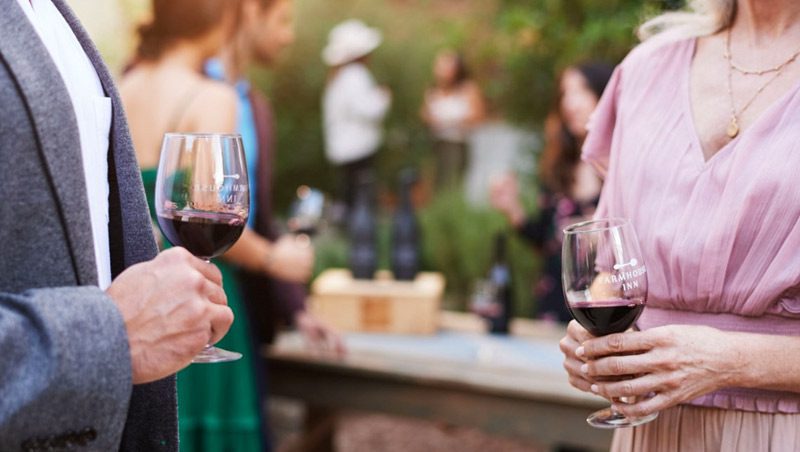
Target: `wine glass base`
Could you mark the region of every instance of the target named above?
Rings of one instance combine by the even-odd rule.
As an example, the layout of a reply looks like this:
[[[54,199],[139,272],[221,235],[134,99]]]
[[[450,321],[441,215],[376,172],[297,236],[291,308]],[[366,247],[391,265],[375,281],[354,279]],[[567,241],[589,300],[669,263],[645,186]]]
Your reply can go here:
[[[586,420],[588,424],[596,428],[609,429],[632,427],[644,424],[658,418],[658,413],[653,413],[647,416],[632,418],[628,418],[621,414],[614,411],[610,408],[606,408],[592,413]]]
[[[235,361],[242,358],[242,354],[237,352],[228,351],[223,349],[212,346],[208,346],[192,359],[192,363],[213,363]]]

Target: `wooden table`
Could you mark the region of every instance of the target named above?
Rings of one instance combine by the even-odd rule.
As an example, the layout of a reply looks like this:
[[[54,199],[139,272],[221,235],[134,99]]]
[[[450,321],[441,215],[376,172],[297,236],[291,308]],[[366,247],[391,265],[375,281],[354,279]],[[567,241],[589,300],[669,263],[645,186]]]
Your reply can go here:
[[[432,336],[405,336],[382,334],[346,334],[345,339],[349,352],[345,358],[324,357],[306,350],[298,333],[283,333],[274,346],[264,351],[268,355],[269,387],[272,394],[301,400],[309,406],[304,450],[332,450],[332,418],[338,410],[363,410],[426,419],[479,428],[489,433],[514,437],[549,447],[562,445],[577,446],[593,450],[608,450],[612,432],[589,427],[584,420],[590,412],[608,405],[603,399],[576,390],[569,385],[561,363],[558,341],[564,332],[562,328],[533,321],[516,320],[512,323],[512,336],[493,336],[482,333],[483,325],[478,318],[470,314],[442,312],[440,333]]]

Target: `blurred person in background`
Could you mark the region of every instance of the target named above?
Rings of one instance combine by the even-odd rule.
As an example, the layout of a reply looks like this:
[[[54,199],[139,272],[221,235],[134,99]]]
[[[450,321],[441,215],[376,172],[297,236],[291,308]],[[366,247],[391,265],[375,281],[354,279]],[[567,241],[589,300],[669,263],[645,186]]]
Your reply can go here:
[[[389,88],[377,85],[368,68],[369,58],[372,53],[382,42],[381,32],[355,19],[350,19],[335,26],[329,34],[328,42],[322,53],[322,60],[331,68],[323,95],[323,120],[326,155],[329,161],[339,168],[344,202],[348,208],[352,207],[359,182],[373,171],[375,156],[383,141],[383,121],[390,107],[392,98]]]
[[[494,182],[491,188],[490,199],[493,206],[504,214],[513,228],[540,251],[544,261],[542,273],[536,284],[534,291],[538,304],[538,318],[566,323],[572,318],[564,301],[561,285],[561,250],[562,230],[566,225],[585,219],[593,214],[600,196],[601,184],[592,167],[580,160],[580,150],[587,133],[587,124],[612,73],[613,67],[605,63],[591,62],[572,66],[564,70],[559,79],[559,93],[555,108],[548,116],[545,123],[545,148],[539,164],[539,181],[540,189],[537,214],[531,215],[527,214],[520,198],[519,184],[515,174],[507,175]]]
[[[276,226],[272,208],[272,186],[275,161],[275,119],[271,103],[262,93],[254,89],[245,77],[252,67],[272,67],[283,51],[294,42],[293,0],[242,0],[242,12],[236,36],[223,49],[218,58],[210,59],[205,66],[208,75],[235,88],[239,110],[237,129],[244,139],[252,190],[251,215],[248,225],[251,230],[227,253],[226,258],[242,267],[241,277],[248,307],[253,310],[255,331],[262,343],[271,342],[279,324],[296,325],[311,345],[318,348],[341,352],[343,345],[338,335],[305,310],[306,291],[304,285],[310,279],[314,262],[314,251],[308,236],[291,234],[281,235]]]
[[[156,176],[162,138],[165,132],[236,133],[237,93],[228,85],[205,77],[202,72],[204,62],[219,52],[224,42],[232,37],[240,2],[228,0],[152,0],[152,21],[139,27],[140,42],[133,62],[120,83],[121,94],[129,119],[133,138],[152,215]],[[187,451],[228,450],[261,451],[264,447],[262,422],[258,398],[255,367],[261,363],[250,339],[248,320],[232,268],[223,262],[217,262],[223,276],[223,286],[236,319],[229,333],[219,346],[242,352],[243,358],[237,361],[223,364],[196,364],[181,372],[178,380],[180,446]]]
[[[486,110],[483,95],[477,83],[471,79],[462,55],[451,50],[443,50],[435,58],[433,69],[434,85],[425,92],[424,101],[420,113],[423,120],[430,129],[434,140],[434,151],[436,164],[435,181],[437,189],[456,188],[461,182],[467,163],[468,140],[471,130],[485,120]]]
[[[316,350],[341,355],[344,351],[344,344],[338,334],[306,310],[307,291],[305,285],[311,277],[314,263],[314,251],[308,236],[291,234],[280,235],[273,214],[272,189],[276,153],[275,144],[275,120],[271,102],[258,90],[253,88],[246,76],[253,67],[272,68],[283,51],[294,42],[294,0],[242,0],[237,32],[216,57],[208,60],[205,65],[206,75],[226,83],[236,91],[238,110],[237,129],[243,139],[251,185],[251,209],[247,232],[224,257],[239,267],[237,273],[251,326],[252,339],[255,350],[260,350],[262,345],[271,342],[281,326],[294,325],[301,332],[308,345]],[[256,368],[262,409],[266,401],[266,363],[260,363]]]

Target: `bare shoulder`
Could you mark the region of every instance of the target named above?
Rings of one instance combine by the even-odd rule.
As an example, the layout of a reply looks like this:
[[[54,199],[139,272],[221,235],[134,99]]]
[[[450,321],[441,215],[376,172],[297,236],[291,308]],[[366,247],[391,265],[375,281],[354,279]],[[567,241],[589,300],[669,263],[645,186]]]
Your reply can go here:
[[[117,86],[119,92],[123,99],[130,98],[134,98],[140,88],[139,88],[143,81],[144,77],[143,71],[139,68],[133,68],[119,79]]]
[[[471,93],[480,93],[481,89],[478,83],[474,80],[468,80],[464,83],[464,87],[463,89]]]
[[[235,90],[225,83],[212,80],[203,79],[198,87],[198,95],[193,103],[189,120],[193,127],[199,131],[214,132],[231,132],[235,131],[237,111],[237,94]]]
[[[199,92],[196,103],[201,106],[218,108],[223,109],[235,109],[237,101],[237,93],[233,88],[225,83],[208,79],[203,79],[198,88]]]

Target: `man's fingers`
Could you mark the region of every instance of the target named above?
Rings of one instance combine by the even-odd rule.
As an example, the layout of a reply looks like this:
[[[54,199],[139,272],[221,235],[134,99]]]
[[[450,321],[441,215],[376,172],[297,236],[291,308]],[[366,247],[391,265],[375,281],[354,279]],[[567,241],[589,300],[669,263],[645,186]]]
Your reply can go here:
[[[223,338],[227,333],[234,319],[234,315],[230,307],[213,304],[209,306],[211,337],[209,344],[214,344]]]
[[[212,303],[220,305],[227,305],[227,296],[222,287],[218,285],[206,280],[203,292],[208,298]]]
[[[213,264],[192,256],[188,261],[191,266],[198,271],[207,279],[218,286],[222,286],[222,275],[219,269]]]

